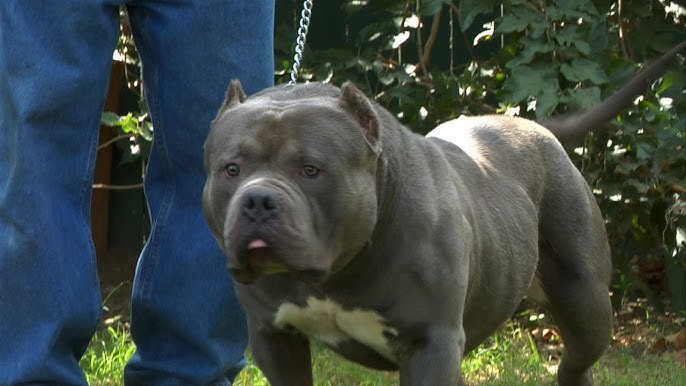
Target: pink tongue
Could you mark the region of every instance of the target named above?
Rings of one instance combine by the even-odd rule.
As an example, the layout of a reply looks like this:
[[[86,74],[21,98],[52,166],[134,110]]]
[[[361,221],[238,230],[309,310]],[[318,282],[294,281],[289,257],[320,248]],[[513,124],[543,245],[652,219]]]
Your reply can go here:
[[[254,240],[249,243],[247,248],[248,250],[260,248],[264,248],[268,247],[267,243],[261,239],[258,239]]]

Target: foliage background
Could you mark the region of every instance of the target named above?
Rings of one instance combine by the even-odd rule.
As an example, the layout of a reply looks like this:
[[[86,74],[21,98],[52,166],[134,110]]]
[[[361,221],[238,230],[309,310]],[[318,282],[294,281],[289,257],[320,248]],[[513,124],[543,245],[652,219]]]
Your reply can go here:
[[[352,82],[397,115],[400,120],[415,132],[426,133],[437,124],[459,116],[490,113],[515,114],[536,120],[585,109],[605,99],[629,79],[636,70],[686,38],[686,0],[420,0],[315,0],[300,81]],[[637,297],[648,297],[657,308],[686,311],[686,176],[686,62],[681,56],[670,71],[646,88],[643,96],[604,128],[586,136],[582,143],[568,144],[569,153],[590,184],[604,214],[612,248],[615,271],[612,288],[615,305]],[[302,4],[301,0],[278,0],[277,4],[275,44],[277,83],[287,83]],[[105,114],[102,121],[130,134],[140,150],[133,157],[143,157],[152,132],[142,93],[139,110],[123,116]],[[130,88],[140,90],[139,66],[124,14],[119,49],[130,65]]]

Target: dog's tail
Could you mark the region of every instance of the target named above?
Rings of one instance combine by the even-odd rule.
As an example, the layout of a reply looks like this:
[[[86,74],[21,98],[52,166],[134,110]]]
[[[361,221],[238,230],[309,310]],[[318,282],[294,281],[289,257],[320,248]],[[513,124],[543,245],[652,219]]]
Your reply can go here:
[[[562,142],[572,140],[600,127],[615,117],[632,103],[635,97],[643,93],[647,86],[666,71],[677,54],[686,51],[686,40],[666,53],[642,70],[637,73],[631,81],[600,104],[583,113],[554,117],[539,123],[548,129]]]

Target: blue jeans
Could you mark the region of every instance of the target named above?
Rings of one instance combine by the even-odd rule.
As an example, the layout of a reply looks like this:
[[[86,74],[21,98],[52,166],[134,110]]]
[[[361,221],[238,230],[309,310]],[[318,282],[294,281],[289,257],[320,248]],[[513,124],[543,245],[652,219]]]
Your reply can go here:
[[[112,55],[118,36],[118,5],[126,0],[1,0],[0,5],[0,384],[44,384],[83,385],[87,383],[77,364],[101,318],[101,302],[90,228],[90,204],[100,116],[108,87]],[[155,137],[147,171],[145,190],[152,221],[152,233],[138,261],[132,299],[132,333],[138,350],[126,368],[125,382],[129,385],[229,384],[242,366],[247,337],[244,316],[234,296],[224,257],[207,227],[201,211],[201,192],[204,184],[203,143],[230,80],[239,77],[249,94],[273,84],[273,0],[139,0],[127,2],[133,30],[144,67],[146,93],[153,120]]]

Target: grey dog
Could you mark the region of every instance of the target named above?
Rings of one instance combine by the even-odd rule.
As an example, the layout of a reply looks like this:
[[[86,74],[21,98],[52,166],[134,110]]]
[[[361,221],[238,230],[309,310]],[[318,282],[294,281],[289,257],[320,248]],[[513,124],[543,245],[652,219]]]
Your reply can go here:
[[[464,353],[473,349],[509,318],[526,295],[547,308],[560,328],[566,349],[557,373],[560,385],[593,385],[590,368],[606,350],[612,334],[612,311],[608,289],[611,277],[611,258],[603,218],[591,191],[552,131],[526,119],[497,116],[461,118],[442,124],[424,137],[411,132],[389,113],[348,82],[340,88],[318,83],[276,87],[247,98],[238,81],[233,81],[204,147],[207,177],[203,198],[205,215],[216,238],[228,257],[228,264],[235,281],[237,294],[247,313],[251,349],[257,363],[273,385],[312,385],[309,338],[314,338],[350,360],[378,369],[399,369],[401,385],[462,385],[460,366]],[[582,116],[548,123],[559,133],[584,132],[622,107],[634,91],[625,89],[623,98],[611,100]]]

